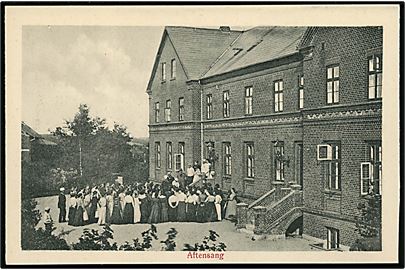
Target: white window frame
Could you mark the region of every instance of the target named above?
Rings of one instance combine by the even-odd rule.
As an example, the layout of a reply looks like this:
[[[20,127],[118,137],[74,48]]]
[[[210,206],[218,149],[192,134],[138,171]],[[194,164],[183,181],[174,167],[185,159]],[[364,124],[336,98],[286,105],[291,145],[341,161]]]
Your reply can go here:
[[[360,165],[360,181],[361,191],[361,195],[368,195],[370,192],[370,186],[372,185],[373,177],[373,164],[370,162],[362,162]],[[367,171],[363,168],[368,165],[368,169],[367,169],[369,177],[364,177],[364,173]],[[368,187],[366,191],[364,191],[364,183],[366,180],[368,184],[367,188]]]

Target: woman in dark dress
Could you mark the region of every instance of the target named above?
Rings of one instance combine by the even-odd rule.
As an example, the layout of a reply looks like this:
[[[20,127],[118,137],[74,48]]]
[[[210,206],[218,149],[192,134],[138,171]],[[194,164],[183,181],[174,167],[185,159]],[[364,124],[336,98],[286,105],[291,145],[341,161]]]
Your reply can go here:
[[[140,193],[139,197],[140,203],[141,219],[141,223],[147,223],[150,215],[150,203],[149,198],[146,193],[145,195],[145,190],[141,190]]]
[[[123,223],[122,219],[121,210],[120,198],[118,197],[116,193],[114,193],[113,206],[113,208],[111,218],[111,224],[121,224]]]
[[[199,202],[200,202],[197,208],[197,214],[196,212],[197,218],[197,222],[198,222],[202,223],[207,221],[206,215],[207,216],[206,212],[207,207],[206,206],[206,202],[207,195],[199,190],[197,191],[199,198]]]
[[[127,191],[124,199],[125,201],[125,206],[123,212],[123,222],[126,224],[133,224],[134,222],[134,204],[132,196],[130,191]]]
[[[160,205],[160,201],[158,197],[158,191],[156,191],[152,194],[151,203],[151,210],[150,215],[148,221],[148,223],[152,224],[159,223],[160,221],[160,215],[161,209],[160,211],[161,206]]]
[[[216,221],[217,219],[217,214],[215,204],[215,196],[212,195],[213,192],[211,191],[206,190],[206,196],[207,194],[206,203],[206,221],[211,222]]]
[[[70,195],[69,204],[68,221],[68,225],[73,225],[74,223],[74,221],[76,209],[77,204],[76,195],[74,192],[71,192]]]
[[[94,223],[98,222],[98,218],[96,218],[96,214],[98,201],[97,191],[94,191],[91,199],[90,208],[89,219],[89,223]]]
[[[186,202],[186,220],[189,222],[195,222],[196,220],[196,209],[197,205],[198,197],[195,193],[194,189],[193,191],[190,192]]]
[[[168,212],[168,201],[166,196],[162,193],[161,193],[159,197],[161,213],[160,216],[160,222],[164,223],[169,221]]]
[[[83,226],[84,224],[83,217],[84,207],[83,198],[81,193],[80,192],[77,196],[76,194],[76,209],[75,214],[73,220],[73,226]]]
[[[183,222],[186,221],[186,204],[187,196],[184,194],[182,190],[179,190],[176,195],[178,200],[177,214],[177,218],[179,222]]]
[[[177,211],[178,201],[177,196],[173,193],[175,192],[171,192],[171,194],[168,199],[168,206],[169,204],[168,211],[168,215],[169,221],[174,222],[178,221],[177,220]]]

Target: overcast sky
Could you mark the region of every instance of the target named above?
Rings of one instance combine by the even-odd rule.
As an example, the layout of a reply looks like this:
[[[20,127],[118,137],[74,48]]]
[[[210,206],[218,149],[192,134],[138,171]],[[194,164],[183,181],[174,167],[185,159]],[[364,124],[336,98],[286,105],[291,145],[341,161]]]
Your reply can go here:
[[[23,26],[23,110],[22,120],[40,133],[46,133],[63,124],[64,119],[72,119],[80,103],[89,104],[91,115],[106,118],[110,125],[115,122],[126,125],[134,137],[143,137],[148,136],[148,97],[145,91],[162,33],[163,27],[66,26]]]

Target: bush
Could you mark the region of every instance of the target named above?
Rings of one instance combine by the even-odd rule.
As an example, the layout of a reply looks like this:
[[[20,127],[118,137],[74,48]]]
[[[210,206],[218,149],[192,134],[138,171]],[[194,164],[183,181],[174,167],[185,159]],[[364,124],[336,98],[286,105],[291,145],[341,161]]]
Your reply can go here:
[[[100,235],[98,230],[92,229],[93,230],[85,229],[82,235],[79,239],[78,243],[73,244],[73,249],[76,250],[118,250],[117,244],[114,242],[112,245],[109,240],[113,238],[113,230],[108,225],[104,225],[103,230]]]
[[[189,244],[185,244],[183,248],[183,251],[224,251],[226,250],[226,246],[225,244],[221,242],[217,244],[216,241],[219,236],[215,231],[211,230],[209,230],[210,235],[205,237],[204,238],[202,242],[203,243],[195,243],[193,246]]]
[[[177,231],[175,228],[171,228],[167,233],[167,237],[168,236],[166,240],[160,242],[165,245],[162,248],[162,250],[167,251],[175,251],[176,245],[176,244],[174,240],[176,237],[178,232]]]
[[[373,238],[367,238],[357,239],[354,244],[350,247],[350,251],[380,251],[382,250],[381,243],[380,239],[375,237]]]
[[[144,251],[148,250],[152,247],[152,243],[153,239],[156,240],[158,239],[156,226],[152,224],[150,228],[146,232],[142,232],[143,242],[140,242],[138,238],[134,239],[132,244],[129,244],[129,242],[125,242],[124,244],[120,246],[119,250],[128,251]]]

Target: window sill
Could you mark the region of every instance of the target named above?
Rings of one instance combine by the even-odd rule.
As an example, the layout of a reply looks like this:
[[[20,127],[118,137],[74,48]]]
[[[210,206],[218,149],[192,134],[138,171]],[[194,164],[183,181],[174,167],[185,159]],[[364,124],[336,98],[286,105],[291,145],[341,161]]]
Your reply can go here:
[[[161,82],[162,84],[167,82],[165,81],[167,80],[162,80]]]
[[[255,179],[251,177],[245,177],[244,180],[249,182],[253,182]]]
[[[174,78],[171,78],[170,81],[172,81],[176,80],[175,76]]]
[[[341,190],[335,190],[325,189],[324,192],[326,194],[332,195],[341,196],[342,193]]]

